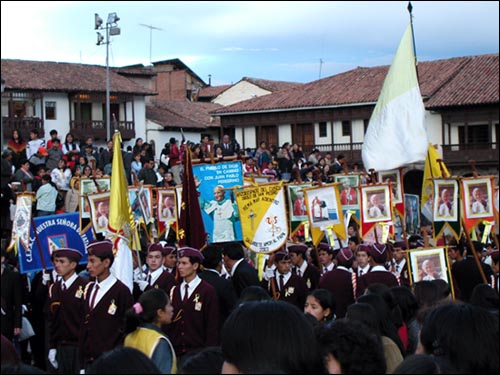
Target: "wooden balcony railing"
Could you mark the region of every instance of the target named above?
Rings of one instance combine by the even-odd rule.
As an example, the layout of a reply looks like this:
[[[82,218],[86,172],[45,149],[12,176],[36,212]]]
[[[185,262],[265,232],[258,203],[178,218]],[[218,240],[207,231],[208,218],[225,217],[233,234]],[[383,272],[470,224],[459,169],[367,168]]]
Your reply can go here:
[[[107,135],[107,130],[105,125],[105,121],[95,121],[79,122],[72,120],[70,123],[70,131],[74,134],[75,138],[83,140],[90,136],[97,140],[105,140]],[[118,124],[118,130],[120,130],[123,141],[128,140],[135,138],[135,123],[132,121],[119,121]],[[114,129],[114,125],[112,122],[110,131],[112,136]]]
[[[468,165],[468,160],[474,160],[477,164],[484,165],[498,165],[499,161],[498,143],[470,143],[468,144],[460,144],[442,145],[443,155],[443,159],[446,165],[454,166],[461,165]]]
[[[356,162],[360,163],[362,158],[361,157],[361,152],[362,142],[358,142],[356,143],[345,143],[339,144],[317,145],[312,148],[316,148],[323,154],[327,152],[331,152],[333,157],[337,157],[339,154],[343,154],[347,159],[349,163],[356,163]],[[309,153],[312,149],[308,151]]]
[[[7,117],[2,117],[2,129],[5,142],[11,139],[12,131],[17,129],[22,138],[26,141],[30,140],[29,134],[32,129],[39,129],[39,138],[45,138],[45,134],[43,120],[39,118],[35,117],[25,117],[21,118]]]

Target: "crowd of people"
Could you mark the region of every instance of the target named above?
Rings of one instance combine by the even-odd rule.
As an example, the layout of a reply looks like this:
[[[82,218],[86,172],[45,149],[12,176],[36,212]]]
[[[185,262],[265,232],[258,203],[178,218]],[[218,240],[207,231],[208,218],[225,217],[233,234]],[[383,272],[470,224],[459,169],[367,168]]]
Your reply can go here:
[[[405,252],[422,246],[421,238],[414,236],[405,241],[369,244],[362,241],[354,227],[350,225],[348,246],[338,250],[325,241],[314,247],[310,242],[290,243],[267,257],[263,265],[253,260],[241,242],[211,243],[204,248],[180,247],[168,238],[149,244],[140,252],[134,252],[133,287],[132,291],[111,273],[114,258],[112,241],[98,238],[87,246],[88,264],[79,266],[82,254],[71,247],[54,250],[51,255],[53,270],[20,275],[16,257],[2,246],[2,317],[2,373],[124,373],[269,373],[499,373],[499,339],[498,249],[487,249],[479,242],[449,241],[447,249],[451,267],[451,286],[440,277],[429,261],[422,262],[422,281],[411,282]],[[72,201],[72,190],[78,191],[79,177],[110,174],[113,143],[109,142],[106,149],[98,150],[89,137],[84,144],[77,144],[69,133],[62,145],[54,132],[46,143],[33,132],[24,147],[15,132],[2,159],[2,196],[9,188],[12,200],[17,189],[37,192],[36,215],[44,215],[78,209],[78,200]],[[262,142],[257,150],[242,150],[225,135],[220,145],[214,145],[207,136],[198,144],[171,139],[162,152],[157,169],[152,147],[139,139],[131,150],[123,150],[125,167],[131,184],[135,178],[156,186],[172,186],[181,182],[183,155],[189,148],[196,159],[245,157],[244,174],[263,174],[270,168],[278,179],[306,181],[310,178],[328,181],[334,173],[345,172],[346,162],[341,154],[335,159],[316,150],[306,159],[299,146],[286,143],[279,150]],[[479,252],[481,272],[473,255],[474,248]],[[38,203],[50,195],[51,205]],[[6,237],[12,228],[2,228]]]

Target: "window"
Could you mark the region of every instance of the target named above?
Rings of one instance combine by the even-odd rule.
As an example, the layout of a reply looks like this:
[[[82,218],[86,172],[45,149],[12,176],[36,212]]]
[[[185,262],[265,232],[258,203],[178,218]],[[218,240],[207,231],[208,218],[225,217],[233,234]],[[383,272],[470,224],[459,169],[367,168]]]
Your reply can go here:
[[[322,138],[327,137],[327,123],[325,122],[320,122],[319,125],[319,137]]]
[[[56,120],[56,102],[52,101],[48,101],[46,102],[45,103],[45,118],[48,120]]]
[[[342,121],[342,135],[345,136],[350,136],[351,134],[351,121]]]

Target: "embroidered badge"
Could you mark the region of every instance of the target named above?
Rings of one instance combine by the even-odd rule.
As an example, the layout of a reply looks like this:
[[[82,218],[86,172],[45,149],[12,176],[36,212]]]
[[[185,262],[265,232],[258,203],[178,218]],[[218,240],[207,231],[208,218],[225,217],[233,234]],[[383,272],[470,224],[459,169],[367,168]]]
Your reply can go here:
[[[113,315],[115,315],[117,308],[116,303],[115,305],[115,301],[114,298],[111,302],[111,303],[108,309],[108,314]]]
[[[81,299],[84,293],[82,286],[79,286],[78,290],[76,291],[75,296],[76,298]]]

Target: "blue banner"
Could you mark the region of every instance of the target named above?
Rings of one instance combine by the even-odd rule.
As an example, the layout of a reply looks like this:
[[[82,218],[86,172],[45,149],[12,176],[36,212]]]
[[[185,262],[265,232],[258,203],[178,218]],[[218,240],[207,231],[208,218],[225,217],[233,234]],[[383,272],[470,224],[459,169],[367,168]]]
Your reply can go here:
[[[233,162],[224,162],[213,164],[208,164],[192,165],[193,173],[198,187],[200,204],[205,230],[209,234],[208,243],[216,243],[236,241],[242,241],[242,235],[241,224],[238,214],[238,210],[233,193],[230,188],[243,185],[243,177],[241,160]]]
[[[85,232],[80,233],[80,221],[79,212],[62,214],[34,218],[30,230],[30,242],[27,250],[23,246],[19,246],[18,254],[21,273],[33,272],[43,269],[42,255],[45,262],[46,269],[52,269],[53,265],[50,260],[52,252],[56,249],[68,247],[80,251],[83,256],[80,264],[87,264],[87,258],[86,247],[95,238],[90,225]],[[38,241],[35,235],[35,229],[38,235]]]

